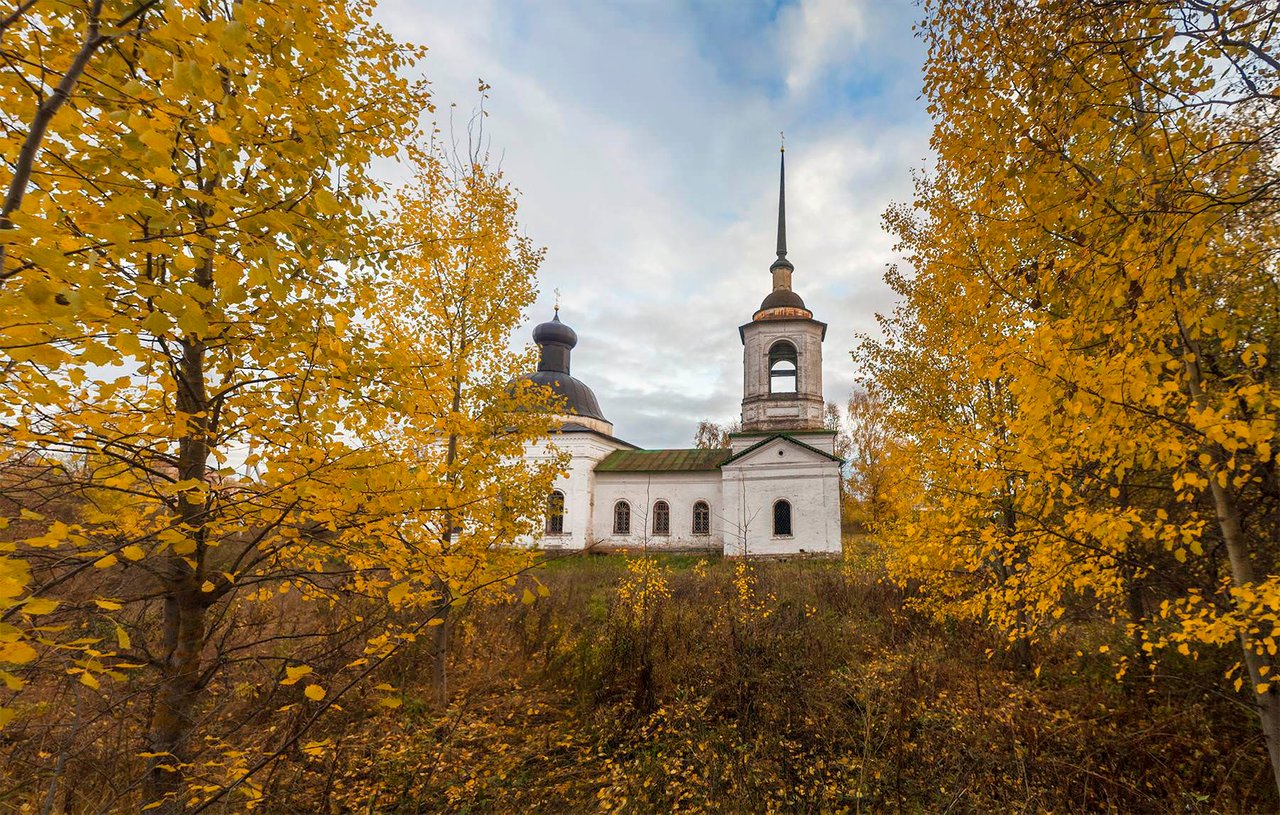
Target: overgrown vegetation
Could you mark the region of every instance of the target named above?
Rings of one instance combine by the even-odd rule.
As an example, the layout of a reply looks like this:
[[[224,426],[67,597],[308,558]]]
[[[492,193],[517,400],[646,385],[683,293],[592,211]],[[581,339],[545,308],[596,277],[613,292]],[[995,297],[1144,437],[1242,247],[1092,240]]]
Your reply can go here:
[[[470,609],[458,622],[454,644],[456,692],[447,710],[436,708],[421,671],[430,648],[407,654],[389,681],[401,688],[402,711],[391,715],[373,706],[351,706],[326,734],[333,749],[311,758],[298,750],[278,773],[271,811],[630,812],[1256,812],[1276,809],[1265,750],[1250,713],[1213,690],[1223,665],[1212,659],[1166,661],[1159,680],[1114,680],[1111,654],[1124,648],[1111,627],[1081,621],[1073,638],[1045,650],[1036,669],[1021,672],[1003,654],[1006,646],[977,625],[941,625],[905,609],[902,594],[869,571],[829,562],[710,562],[694,557],[640,559],[573,557],[538,570],[549,596]]]

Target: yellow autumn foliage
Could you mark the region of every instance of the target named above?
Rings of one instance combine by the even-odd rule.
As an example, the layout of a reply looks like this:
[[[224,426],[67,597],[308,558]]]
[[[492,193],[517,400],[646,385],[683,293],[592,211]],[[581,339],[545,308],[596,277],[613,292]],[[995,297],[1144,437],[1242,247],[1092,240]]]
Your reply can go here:
[[[371,5],[344,1],[253,0],[214,6],[191,0],[24,5],[4,22],[0,86],[6,197],[0,225],[0,482],[8,522],[0,552],[0,659],[5,670],[43,655],[36,668],[0,677],[50,688],[70,677],[110,705],[128,705],[134,682],[146,682],[151,705],[137,754],[145,759],[141,802],[174,812],[194,800],[253,800],[252,778],[292,744],[286,739],[257,755],[219,753],[222,734],[195,723],[226,665],[250,658],[262,667],[263,687],[312,679],[302,692],[321,713],[452,604],[513,580],[532,555],[506,545],[531,528],[558,462],[531,469],[517,459],[523,444],[547,432],[546,394],[508,384],[528,361],[505,344],[535,295],[534,276],[542,255],[518,228],[515,191],[477,155],[455,168],[419,136],[420,118],[434,109],[425,81],[407,78],[425,49],[397,42],[371,20]],[[372,166],[391,159],[406,162],[418,179],[396,197]],[[32,596],[63,601],[55,625],[37,625],[21,612]],[[364,642],[362,659],[346,665],[326,660],[329,640]],[[277,624],[289,633],[264,627],[264,610],[297,602],[310,609]],[[420,609],[419,619],[391,621],[392,606]]]
[[[1274,195],[1278,138],[1276,11],[1270,4],[1124,3],[935,0],[925,4],[926,82],[937,162],[917,183],[915,209],[895,208],[887,216],[913,269],[888,277],[903,303],[885,322],[886,338],[864,344],[871,379],[886,396],[906,469],[916,477],[895,496],[902,517],[883,530],[891,570],[901,583],[922,585],[921,603],[942,615],[984,620],[1005,631],[1027,656],[1030,643],[1066,633],[1069,607],[1091,604],[1129,628],[1138,644],[1119,664],[1147,661],[1169,642],[1240,647],[1251,692],[1280,784],[1280,695],[1260,679],[1275,666],[1280,593],[1274,457],[1280,408],[1280,322],[1274,314],[1280,219]]]

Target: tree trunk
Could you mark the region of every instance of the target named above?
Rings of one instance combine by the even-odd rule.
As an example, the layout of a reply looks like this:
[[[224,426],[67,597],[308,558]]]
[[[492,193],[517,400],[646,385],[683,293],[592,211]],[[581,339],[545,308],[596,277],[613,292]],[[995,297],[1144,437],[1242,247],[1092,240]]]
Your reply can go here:
[[[1276,788],[1280,792],[1280,687],[1267,681],[1261,669],[1268,664],[1258,652],[1252,637],[1247,629],[1239,634],[1244,663],[1259,716]],[[1243,528],[1241,508],[1227,485],[1220,483],[1217,472],[1209,472],[1209,483],[1218,523],[1228,555],[1234,587],[1247,587],[1256,583],[1256,576]],[[1184,363],[1190,397],[1195,406],[1202,407],[1205,401],[1202,385],[1201,351],[1179,320],[1179,328],[1183,344],[1187,352]],[[1208,451],[1215,463],[1223,464],[1230,458],[1220,445],[1211,444]],[[1255,690],[1262,684],[1268,684],[1267,692],[1259,693]]]
[[[1016,624],[1018,629],[1013,642],[1012,654],[1018,671],[1030,672],[1034,661],[1025,602],[1020,593],[1019,598],[1016,603]],[[1016,533],[1017,519],[1012,488],[1010,494],[1006,495],[1001,505],[1002,519],[1006,534],[1012,539]],[[998,573],[1003,583],[1009,576],[1002,564],[998,569]]]
[[[433,636],[432,687],[438,707],[443,711],[449,705],[448,666],[448,652],[451,623],[447,615],[447,610],[442,609],[436,613],[441,616],[443,622],[434,628]]]
[[[1239,637],[1251,688],[1255,698],[1276,787],[1280,792],[1280,691],[1263,676],[1262,669],[1267,663],[1257,650],[1249,631],[1244,630]],[[1225,487],[1219,486],[1215,477],[1211,477],[1211,485],[1218,522],[1224,538],[1232,571],[1233,583],[1237,587],[1251,585],[1256,581],[1249,553],[1243,538],[1238,505]],[[1255,688],[1264,683],[1270,684],[1265,693],[1257,693]]]
[[[1136,576],[1133,567],[1125,568],[1125,593],[1126,609],[1132,630],[1131,637],[1136,662],[1142,670],[1144,679],[1150,679],[1150,660],[1148,652],[1143,648],[1144,643],[1143,630],[1145,626],[1146,615],[1142,592],[1143,586]]]
[[[184,807],[180,796],[183,777],[181,763],[186,760],[185,741],[193,725],[195,705],[200,689],[201,655],[204,643],[206,606],[193,586],[172,593],[165,600],[163,621],[166,645],[172,644],[170,655],[163,666],[158,696],[152,715],[148,752],[160,754],[149,758],[144,798],[148,804],[160,804],[154,811],[164,814],[181,812]]]
[[[196,702],[202,686],[202,654],[205,644],[205,617],[209,605],[201,590],[201,571],[206,549],[210,511],[201,492],[179,494],[176,522],[195,544],[191,555],[168,554],[162,576],[164,593],[161,680],[151,723],[149,752],[157,754],[149,759],[143,798],[149,804],[158,804],[157,813],[176,813],[183,810],[182,789],[186,741],[194,723]],[[204,365],[205,343],[201,338],[189,335],[182,340],[177,373],[175,401],[178,413],[186,419],[178,440],[178,478],[203,484],[207,479],[211,427]],[[197,284],[208,290],[212,288],[212,260],[207,257],[195,274]]]
[[[435,627],[433,636],[434,646],[432,664],[432,688],[438,706],[443,710],[448,706],[449,694],[447,671],[448,663],[448,647],[450,623],[448,616],[450,598],[448,594],[448,588],[443,581],[437,581],[436,588],[440,595],[440,606],[434,613],[442,619],[442,623]],[[457,475],[454,470],[458,452],[458,434],[452,432],[448,439],[446,455],[447,478],[451,487],[457,483]],[[445,516],[445,530],[442,537],[443,547],[446,554],[453,541],[456,519],[451,509]],[[462,381],[456,377],[453,383],[452,410],[455,415],[461,410],[462,396]]]
[[[1280,691],[1263,676],[1262,668],[1268,663],[1258,652],[1249,631],[1245,629],[1239,636],[1251,689],[1255,698],[1276,787],[1280,792]],[[1256,580],[1249,552],[1243,536],[1239,507],[1227,488],[1219,485],[1216,477],[1210,476],[1210,482],[1218,521],[1228,553],[1234,586],[1240,587],[1252,585]],[[1264,683],[1270,684],[1265,693],[1257,693],[1255,688]]]

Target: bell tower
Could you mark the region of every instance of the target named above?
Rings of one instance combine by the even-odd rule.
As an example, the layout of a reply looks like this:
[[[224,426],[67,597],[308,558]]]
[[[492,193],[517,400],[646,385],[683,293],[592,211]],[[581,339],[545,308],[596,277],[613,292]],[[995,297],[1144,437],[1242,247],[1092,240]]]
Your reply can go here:
[[[742,402],[742,427],[744,432],[819,431],[823,430],[822,347],[827,325],[814,319],[801,297],[792,290],[793,265],[787,258],[785,208],[785,151],[783,147],[781,154],[776,258],[771,265],[772,289],[750,321],[738,329],[744,348],[744,396]]]

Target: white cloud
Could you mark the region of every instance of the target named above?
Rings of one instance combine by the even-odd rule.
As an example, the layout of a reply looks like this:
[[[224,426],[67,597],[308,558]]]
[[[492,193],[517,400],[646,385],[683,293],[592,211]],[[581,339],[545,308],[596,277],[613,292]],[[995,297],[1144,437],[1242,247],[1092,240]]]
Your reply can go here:
[[[876,46],[876,68],[853,98],[815,93],[778,95],[794,65],[781,64],[753,79],[727,69],[714,48],[719,31],[691,7],[663,4],[622,10],[612,4],[507,1],[460,4],[417,0],[384,0],[379,17],[399,36],[431,47],[424,65],[443,111],[452,99],[466,112],[474,102],[477,76],[493,85],[487,126],[509,180],[522,190],[521,221],[536,242],[549,246],[533,323],[550,317],[553,287],[564,292],[563,317],[580,335],[573,373],[591,385],[621,438],[649,447],[689,445],[698,418],[731,419],[741,397],[741,348],[737,331],[769,291],[777,195],[777,131],[788,131],[788,241],[798,290],[818,318],[829,323],[824,363],[826,397],[843,401],[857,372],[849,356],[856,331],[874,331],[874,313],[892,302],[880,276],[893,251],[878,222],[888,202],[910,197],[909,171],[927,151],[927,132],[914,92],[915,50],[906,13],[875,12],[864,17]],[[761,15],[759,41],[781,43],[799,10],[788,7],[772,22]],[[737,55],[738,42],[721,49]]]
[[[789,92],[796,93],[807,91],[824,72],[847,62],[854,47],[865,39],[868,31],[867,15],[862,0],[801,0],[797,4],[783,8],[778,15],[780,58],[787,65],[786,82]]]

